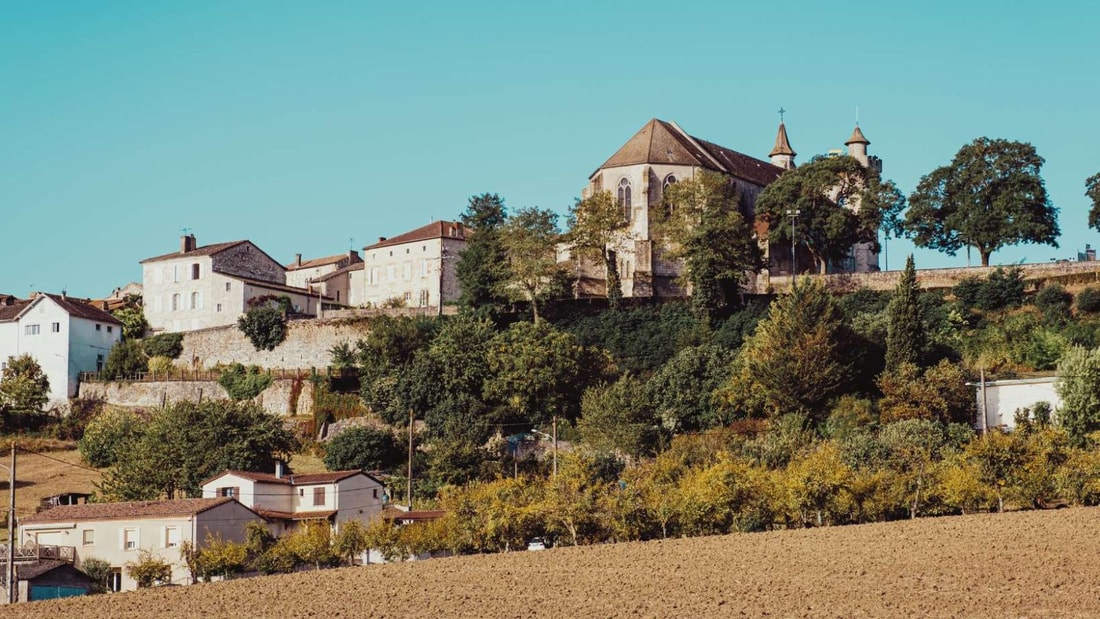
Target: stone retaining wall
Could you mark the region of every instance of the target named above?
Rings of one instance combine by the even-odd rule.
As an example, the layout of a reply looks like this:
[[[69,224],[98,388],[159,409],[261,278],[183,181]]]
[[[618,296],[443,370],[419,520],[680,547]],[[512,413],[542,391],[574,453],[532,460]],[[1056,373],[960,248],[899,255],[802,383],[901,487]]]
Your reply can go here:
[[[235,326],[220,327],[188,332],[184,334],[182,352],[176,363],[194,369],[205,369],[220,364],[240,363],[244,365],[254,365],[270,369],[292,369],[327,368],[331,362],[331,348],[344,342],[353,345],[356,341],[365,337],[369,331],[369,320],[361,319],[290,320],[286,340],[272,351],[257,351],[245,335]]]
[[[204,399],[227,399],[229,394],[215,381],[146,381],[142,382],[85,382],[80,385],[79,397],[101,399],[112,405],[130,408],[153,408],[179,401],[200,401]],[[309,379],[275,379],[267,389],[253,400],[270,413],[278,415],[312,415],[313,386]],[[297,381],[300,385],[295,402],[291,400]]]

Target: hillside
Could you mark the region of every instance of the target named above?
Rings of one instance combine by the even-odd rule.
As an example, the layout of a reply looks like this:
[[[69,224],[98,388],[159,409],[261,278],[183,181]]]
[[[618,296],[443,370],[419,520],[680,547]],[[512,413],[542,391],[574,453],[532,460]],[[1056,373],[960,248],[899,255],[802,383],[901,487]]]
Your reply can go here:
[[[25,517],[34,513],[42,498],[57,494],[69,492],[94,493],[96,483],[100,481],[101,473],[86,467],[82,461],[79,451],[74,448],[54,451],[45,451],[40,454],[23,451],[18,455],[17,464],[16,502],[18,517]],[[0,492],[3,496],[3,509],[7,509],[8,473],[0,470]],[[10,462],[10,452],[5,448],[0,454],[0,463],[7,467]],[[0,534],[6,535],[6,531],[0,526]]]
[[[1083,508],[1055,511],[981,515],[864,525],[487,555],[296,574],[106,596],[42,602],[0,610],[0,617],[280,617],[636,617],[711,616],[849,617],[935,616],[940,617],[1067,617],[1100,616],[1100,600],[1094,592],[1100,576],[1100,509]]]

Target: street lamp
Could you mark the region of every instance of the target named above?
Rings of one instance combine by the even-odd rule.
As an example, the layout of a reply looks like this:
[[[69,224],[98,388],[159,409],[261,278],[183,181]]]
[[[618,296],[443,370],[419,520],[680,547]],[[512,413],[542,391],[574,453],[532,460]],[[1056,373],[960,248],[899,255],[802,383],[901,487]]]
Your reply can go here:
[[[800,213],[800,209],[786,210],[786,214],[791,217],[791,245],[792,263],[791,268],[792,286],[794,281],[793,279],[797,271],[796,260],[796,249],[795,234],[796,230],[795,226],[797,217]]]
[[[553,476],[556,476],[558,469],[558,452],[557,429],[557,418],[556,414],[553,418],[552,432],[553,432],[552,436],[533,428],[531,430],[532,433],[537,434],[552,440],[553,465],[552,472]]]

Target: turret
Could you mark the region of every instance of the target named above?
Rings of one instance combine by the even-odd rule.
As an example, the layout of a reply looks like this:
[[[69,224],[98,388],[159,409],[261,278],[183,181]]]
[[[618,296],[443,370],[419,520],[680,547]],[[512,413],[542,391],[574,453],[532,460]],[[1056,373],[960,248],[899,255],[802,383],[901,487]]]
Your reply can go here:
[[[796,152],[791,148],[785,127],[785,124],[781,121],[779,126],[775,144],[769,155],[772,164],[786,170],[794,169]]]
[[[868,167],[869,163],[867,152],[867,146],[871,143],[866,138],[857,124],[851,136],[845,143],[848,148],[848,154],[859,161],[864,167]]]

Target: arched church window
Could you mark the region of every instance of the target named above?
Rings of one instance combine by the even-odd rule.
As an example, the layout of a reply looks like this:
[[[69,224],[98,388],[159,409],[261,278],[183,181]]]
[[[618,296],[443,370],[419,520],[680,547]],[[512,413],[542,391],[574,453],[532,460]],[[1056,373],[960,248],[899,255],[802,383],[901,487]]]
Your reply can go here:
[[[672,174],[668,174],[665,178],[662,185],[662,191],[667,190],[669,186],[675,184],[677,181],[676,177]]]
[[[618,193],[618,203],[620,207],[624,209],[625,216],[627,220],[631,220],[631,187],[628,179],[624,178],[619,182]]]

